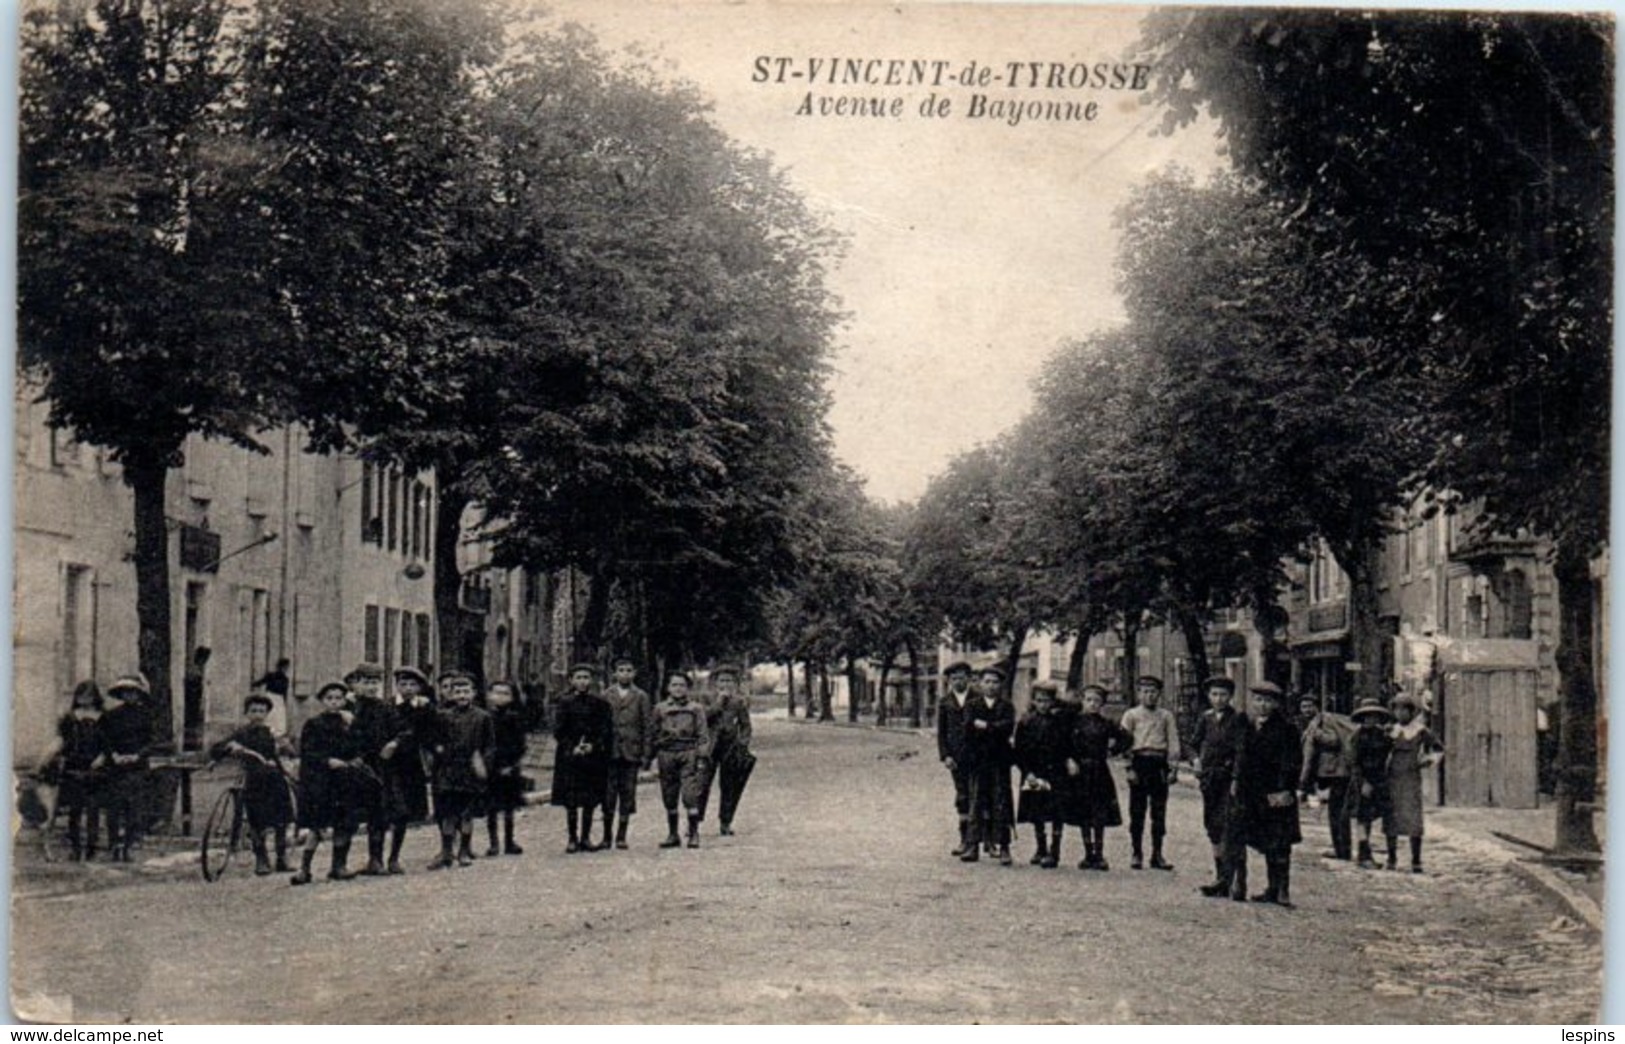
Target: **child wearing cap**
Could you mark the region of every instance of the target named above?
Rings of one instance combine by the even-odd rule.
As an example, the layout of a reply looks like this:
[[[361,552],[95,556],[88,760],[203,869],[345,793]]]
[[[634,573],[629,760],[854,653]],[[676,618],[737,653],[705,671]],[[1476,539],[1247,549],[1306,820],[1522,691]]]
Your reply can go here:
[[[209,752],[211,759],[238,758],[243,765],[244,779],[242,794],[255,862],[254,873],[259,876],[288,871],[287,852],[287,829],[293,814],[287,779],[279,759],[284,750],[267,722],[275,704],[268,694],[256,692],[245,699],[242,710],[247,721],[225,739],[213,745]],[[275,862],[274,872],[265,838],[267,832],[274,832]]]
[[[299,746],[300,760],[297,820],[302,843],[301,866],[289,882],[296,886],[312,882],[312,865],[324,831],[332,831],[332,858],[328,879],[343,881],[357,876],[347,865],[348,851],[358,821],[360,798],[366,793],[354,775],[364,769],[361,747],[352,729],[354,714],[347,709],[351,697],[347,686],[337,681],[324,684],[315,696],[323,709],[303,725]]]
[[[97,789],[106,812],[110,861],[131,862],[131,850],[140,840],[142,811],[147,783],[147,759],[154,746],[153,721],[144,701],[150,693],[146,679],[138,673],[118,678],[104,695],[108,708],[97,723],[97,755],[91,766],[97,775]]]
[[[385,828],[390,836],[384,874],[404,874],[399,858],[408,824],[426,820],[429,814],[428,781],[424,766],[422,736],[433,729],[432,688],[426,675],[414,667],[402,666],[395,669],[393,698],[384,697],[374,709],[377,713],[369,740],[370,762],[381,781],[377,821],[369,831],[369,860],[366,873],[377,874],[382,856]]]
[[[700,789],[711,749],[711,739],[708,731],[705,708],[689,698],[690,678],[686,672],[674,670],[668,673],[666,684],[667,698],[656,705],[653,712],[652,749],[658,762],[662,799],[667,813],[668,835],[659,848],[675,848],[682,844],[678,836],[679,800],[688,817],[688,847],[699,848],[699,809]]]
[[[969,825],[969,775],[964,753],[965,735],[963,720],[965,703],[970,699],[971,666],[965,661],[956,661],[945,667],[946,690],[937,704],[937,744],[940,762],[950,771],[955,793],[955,807],[958,819],[959,844],[949,853],[955,857],[962,857],[968,849]]]
[[[1246,817],[1247,844],[1264,855],[1267,880],[1266,890],[1250,897],[1255,902],[1267,902],[1291,908],[1290,889],[1291,849],[1302,840],[1297,802],[1302,766],[1301,736],[1284,713],[1284,693],[1275,683],[1264,681],[1249,687],[1254,704],[1255,721],[1238,771],[1237,792]]]
[[[521,855],[524,850],[514,840],[515,811],[523,805],[524,786],[521,765],[527,746],[527,736],[523,712],[518,705],[515,686],[509,681],[495,681],[487,689],[486,704],[492,720],[494,742],[487,796],[488,857],[500,854]],[[503,830],[503,844],[498,847],[498,821],[500,817]]]
[[[966,703],[964,709],[964,755],[969,776],[970,838],[962,862],[976,862],[983,843],[991,844],[999,864],[1007,866],[1011,863],[1009,848],[1014,813],[1010,782],[1012,762],[1011,740],[1015,725],[1014,707],[1002,694],[1003,671],[996,667],[986,667],[977,676],[976,692]]]
[[[653,755],[651,747],[653,716],[653,706],[649,694],[635,684],[636,665],[630,657],[623,656],[614,659],[612,684],[605,689],[603,698],[610,708],[613,725],[612,742],[604,807],[605,845],[609,843],[611,822],[618,819],[613,840],[614,849],[628,849],[627,835],[630,817],[637,811],[636,796],[638,772],[651,766]]]
[[[1120,725],[1131,737],[1130,762],[1127,774],[1130,792],[1130,834],[1132,846],[1131,868],[1137,870],[1144,866],[1142,841],[1149,810],[1152,846],[1150,865],[1153,869],[1173,870],[1162,854],[1166,829],[1166,810],[1170,787],[1177,771],[1175,765],[1181,756],[1177,722],[1172,712],[1158,706],[1164,685],[1159,677],[1147,675],[1138,679],[1136,687],[1138,703],[1123,714]]]
[[[386,873],[383,859],[386,834],[394,816],[390,807],[388,778],[401,733],[408,730],[407,724],[395,706],[383,698],[383,669],[375,664],[363,663],[354,668],[344,679],[355,699],[352,733],[363,761],[379,782],[378,787],[357,788],[356,795],[363,802],[356,814],[367,823],[368,860],[360,873],[370,877]]]
[[[435,711],[433,731],[434,809],[441,840],[441,852],[428,866],[433,871],[456,865],[467,866],[473,862],[472,841],[473,820],[484,795],[494,754],[495,736],[490,714],[475,705],[475,685],[473,677],[465,672],[453,671],[440,675],[440,689],[446,703]]]
[[[555,708],[555,760],[550,803],[566,810],[567,854],[594,850],[591,835],[595,811],[607,794],[609,779],[609,766],[614,740],[614,720],[609,704],[592,692],[597,670],[590,664],[577,664],[570,669],[568,689]],[[610,845],[606,829],[605,848]]]
[[[739,693],[740,672],[738,668],[726,666],[714,670],[711,677],[717,689],[712,711],[708,713],[708,727],[712,734],[712,752],[700,803],[702,822],[705,814],[711,779],[720,781],[719,831],[722,836],[733,836],[732,823],[746,782],[757,760],[749,749],[752,732],[749,699]]]

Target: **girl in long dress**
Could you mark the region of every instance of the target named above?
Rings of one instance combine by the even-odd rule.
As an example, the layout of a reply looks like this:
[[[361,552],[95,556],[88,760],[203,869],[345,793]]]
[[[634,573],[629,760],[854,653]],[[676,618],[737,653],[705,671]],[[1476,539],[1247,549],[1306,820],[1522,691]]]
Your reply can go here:
[[[1389,730],[1392,745],[1387,767],[1390,813],[1387,824],[1387,869],[1397,870],[1397,840],[1399,836],[1409,837],[1411,857],[1411,873],[1423,873],[1422,848],[1424,825],[1421,776],[1424,768],[1436,765],[1444,749],[1419,716],[1417,704],[1412,697],[1402,694],[1393,699],[1391,706],[1396,720]]]

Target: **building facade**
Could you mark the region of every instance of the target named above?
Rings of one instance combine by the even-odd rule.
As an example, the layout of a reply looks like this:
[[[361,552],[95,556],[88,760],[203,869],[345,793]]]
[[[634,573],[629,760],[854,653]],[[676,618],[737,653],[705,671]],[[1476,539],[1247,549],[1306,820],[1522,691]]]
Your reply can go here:
[[[387,664],[426,663],[435,644],[432,579],[422,563],[432,545],[434,483],[430,475],[407,475],[346,457],[304,453],[302,431],[291,427],[261,433],[262,454],[198,438],[187,441],[184,464],[171,472],[167,489],[172,636],[171,687],[176,746],[200,746],[235,726],[252,685],[283,658],[290,660],[291,699],[276,717],[296,729],[316,688],[365,658]],[[89,678],[103,685],[138,666],[132,497],[116,465],[103,453],[45,425],[47,406],[21,387],[15,403],[16,507],[13,736],[16,761],[25,765],[47,754],[54,744],[54,725],[77,681]],[[187,707],[183,697],[186,666],[199,646],[210,649],[202,703]]]

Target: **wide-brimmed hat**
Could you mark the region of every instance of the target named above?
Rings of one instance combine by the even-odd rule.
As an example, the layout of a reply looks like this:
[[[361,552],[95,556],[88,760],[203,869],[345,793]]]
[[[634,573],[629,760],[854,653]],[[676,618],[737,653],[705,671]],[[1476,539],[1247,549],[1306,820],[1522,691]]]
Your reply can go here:
[[[1376,697],[1366,697],[1361,699],[1349,717],[1357,721],[1366,716],[1377,716],[1383,718],[1388,718],[1392,716],[1389,710]]]
[[[143,696],[151,696],[150,686],[144,674],[138,671],[119,676],[106,690],[106,695],[113,695],[132,692],[138,693]],[[120,694],[120,699],[128,697]]]

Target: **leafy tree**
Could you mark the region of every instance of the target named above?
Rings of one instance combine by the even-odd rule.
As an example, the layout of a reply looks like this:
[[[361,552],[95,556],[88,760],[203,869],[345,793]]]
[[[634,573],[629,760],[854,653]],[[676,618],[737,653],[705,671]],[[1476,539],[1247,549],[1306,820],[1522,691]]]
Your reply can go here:
[[[222,0],[100,0],[29,10],[23,29],[19,244],[19,365],[51,404],[50,422],[108,450],[133,493],[140,665],[151,681],[161,734],[171,730],[169,596],[165,482],[189,435],[197,434],[256,449],[255,433],[275,424],[303,420],[321,445],[340,444],[349,425],[418,391],[410,355],[422,318],[412,296],[435,271],[437,226],[418,205],[440,178],[439,156],[422,150],[445,132],[446,98],[456,93],[464,63],[481,57],[479,48],[425,8],[363,4],[360,0],[245,9]]]
[[[1428,407],[1414,415],[1430,448],[1418,461],[1432,486],[1482,500],[1496,525],[1545,533],[1553,542],[1562,618],[1558,654],[1565,700],[1558,820],[1559,848],[1597,848],[1589,815],[1576,810],[1595,798],[1596,746],[1588,565],[1607,531],[1610,359],[1613,199],[1613,26],[1601,16],[1453,12],[1351,15],[1328,11],[1180,12],[1148,19],[1143,41],[1159,72],[1155,95],[1170,105],[1169,128],[1189,121],[1205,106],[1219,119],[1236,163],[1287,205],[1379,269],[1396,266],[1417,276],[1401,304],[1420,337],[1388,345],[1380,366],[1425,376]]]

